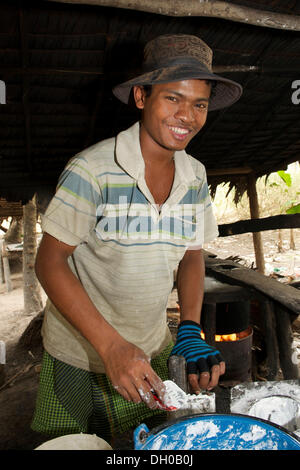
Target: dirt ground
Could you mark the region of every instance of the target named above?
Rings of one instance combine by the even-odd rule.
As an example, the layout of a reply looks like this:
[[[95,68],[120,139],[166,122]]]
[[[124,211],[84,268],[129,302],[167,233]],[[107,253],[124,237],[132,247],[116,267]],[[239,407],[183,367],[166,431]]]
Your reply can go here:
[[[0,340],[6,343],[6,365],[0,365],[0,379],[2,370],[5,375],[0,383],[0,450],[32,450],[48,438],[33,432],[30,428],[35,402],[39,378],[39,368],[41,360],[41,347],[37,346],[30,349],[25,347],[18,347],[18,342],[23,332],[36,314],[26,315],[23,310],[22,272],[21,263],[16,261],[11,265],[13,290],[7,294],[4,284],[0,285]],[[276,231],[263,232],[263,238],[266,266],[266,275],[275,275],[279,282],[283,282],[300,280],[300,228],[294,231],[296,250],[290,250],[289,245],[289,230],[283,231],[283,252],[279,253],[277,249],[278,235]],[[220,238],[204,247],[209,251],[224,259],[231,256],[239,256],[242,263],[250,267],[254,261],[254,255],[251,233],[236,236]],[[300,315],[293,324],[294,336],[294,345],[300,362]],[[176,291],[170,298],[169,306],[173,308],[176,298]],[[119,446],[113,448],[122,448],[122,442]],[[47,297],[43,294],[44,302]]]

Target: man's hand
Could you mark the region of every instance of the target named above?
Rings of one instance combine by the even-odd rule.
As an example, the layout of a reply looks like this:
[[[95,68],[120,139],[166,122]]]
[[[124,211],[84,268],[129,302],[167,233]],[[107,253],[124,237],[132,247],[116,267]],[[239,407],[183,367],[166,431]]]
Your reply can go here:
[[[193,321],[186,320],[179,324],[176,343],[170,355],[177,355],[182,356],[186,359],[188,376],[189,382],[194,393],[199,393],[201,389],[205,389],[210,390],[218,384],[219,376],[225,374],[225,363],[222,358],[220,352],[205,342],[201,337],[201,329],[200,325]]]
[[[165,390],[165,386],[157,374],[155,373],[150,364],[150,360],[141,349],[130,343],[124,340],[112,343],[102,358],[105,366],[106,373],[116,390],[127,400],[136,403],[144,402],[149,408],[154,409],[160,408],[157,402],[154,398],[151,389],[153,389],[162,401]]]

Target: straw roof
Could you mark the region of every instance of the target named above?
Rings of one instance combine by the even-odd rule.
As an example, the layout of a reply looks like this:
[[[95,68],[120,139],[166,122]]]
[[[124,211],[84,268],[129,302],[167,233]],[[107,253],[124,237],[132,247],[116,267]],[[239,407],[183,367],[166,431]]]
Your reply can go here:
[[[42,194],[52,191],[65,164],[74,154],[96,142],[113,135],[132,124],[139,117],[135,110],[119,102],[110,92],[113,85],[136,73],[144,44],[157,35],[167,33],[186,33],[198,35],[214,49],[214,66],[216,71],[242,84],[244,88],[243,98],[231,108],[210,113],[205,127],[189,146],[188,151],[206,166],[212,193],[218,183],[229,181],[243,193],[248,176],[252,171],[258,176],[285,168],[288,163],[299,160],[300,150],[300,121],[299,117],[300,83],[300,2],[290,0],[234,1],[230,2],[154,1],[111,2],[98,0],[70,2],[3,0],[0,5],[0,78],[6,85],[6,104],[0,104],[0,197],[15,201],[26,201],[37,191]],[[228,17],[212,16],[196,10],[202,4],[215,3],[215,11],[225,3],[232,7],[245,7],[244,15]],[[165,8],[160,14],[152,10],[160,6]]]

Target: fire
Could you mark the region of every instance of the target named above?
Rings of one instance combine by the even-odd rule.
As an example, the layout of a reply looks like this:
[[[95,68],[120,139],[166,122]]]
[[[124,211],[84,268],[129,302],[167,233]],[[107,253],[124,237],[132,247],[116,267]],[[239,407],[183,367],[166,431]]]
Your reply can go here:
[[[232,333],[234,334],[222,335],[217,335],[215,336],[215,340],[216,342],[227,341],[236,341],[238,338],[236,333]]]
[[[249,329],[243,331],[242,332],[229,334],[219,335],[215,335],[215,340],[216,342],[233,341],[237,341],[249,335]],[[201,335],[202,339],[205,339],[205,335],[202,330]]]
[[[215,335],[215,340],[216,342],[229,341],[236,341],[240,338],[238,338],[238,334],[234,333],[233,334],[221,335]],[[202,339],[205,339],[205,335],[202,331],[201,334]]]

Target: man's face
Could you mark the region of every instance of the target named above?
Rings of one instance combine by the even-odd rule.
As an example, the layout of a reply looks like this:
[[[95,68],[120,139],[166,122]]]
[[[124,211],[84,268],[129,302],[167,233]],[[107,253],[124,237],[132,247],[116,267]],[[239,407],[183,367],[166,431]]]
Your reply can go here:
[[[153,85],[150,96],[146,96],[144,89],[138,86],[134,87],[134,95],[137,107],[143,111],[142,116],[142,130],[146,136],[148,142],[165,149],[171,151],[181,150],[185,148],[194,136],[199,132],[206,122],[211,85],[204,80],[192,79],[164,84]]]

